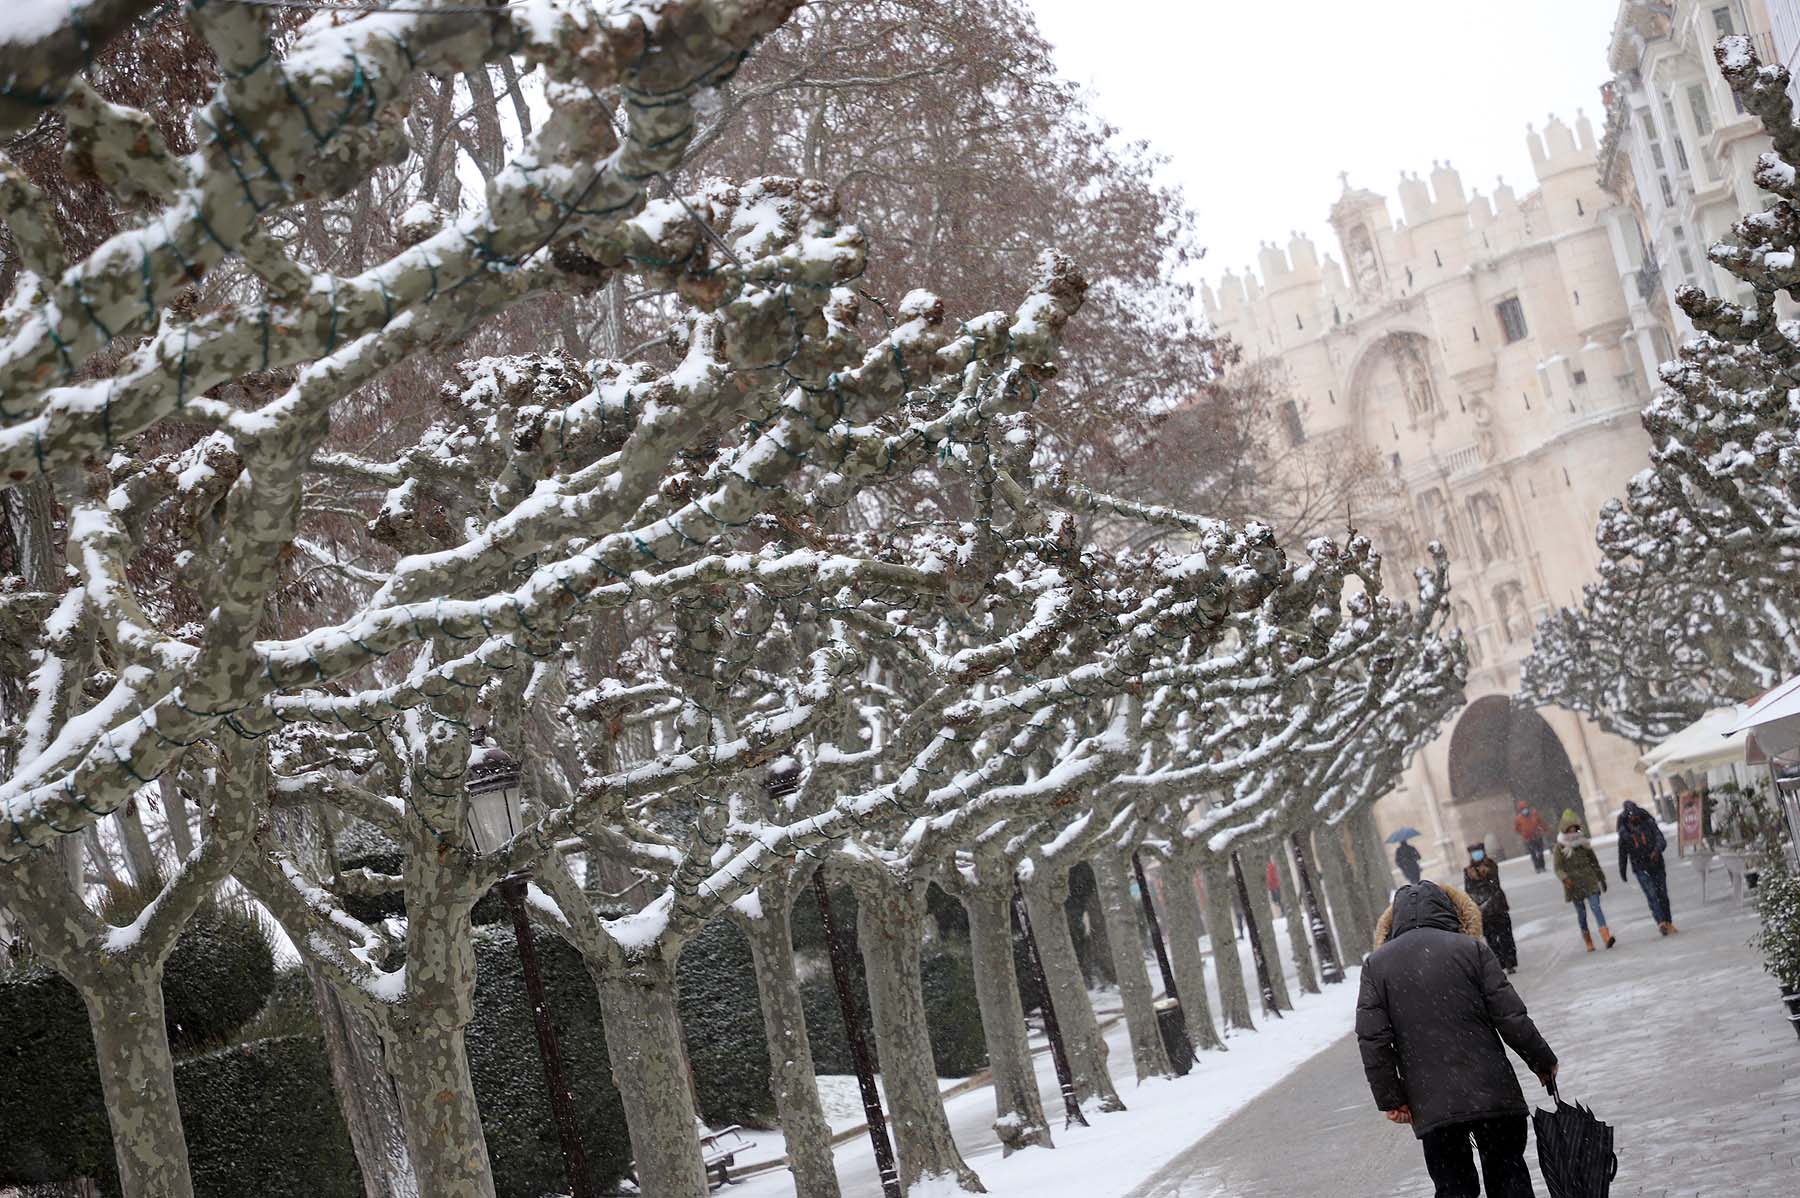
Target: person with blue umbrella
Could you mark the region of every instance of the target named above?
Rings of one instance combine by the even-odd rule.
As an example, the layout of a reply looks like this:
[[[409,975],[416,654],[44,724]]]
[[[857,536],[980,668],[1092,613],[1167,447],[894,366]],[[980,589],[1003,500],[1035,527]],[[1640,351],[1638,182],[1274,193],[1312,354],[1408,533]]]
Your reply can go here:
[[[1409,884],[1419,884],[1422,875],[1421,866],[1422,856],[1418,850],[1410,844],[1410,840],[1421,835],[1417,830],[1409,826],[1405,826],[1392,833],[1386,838],[1388,843],[1397,845],[1394,856],[1395,864]]]

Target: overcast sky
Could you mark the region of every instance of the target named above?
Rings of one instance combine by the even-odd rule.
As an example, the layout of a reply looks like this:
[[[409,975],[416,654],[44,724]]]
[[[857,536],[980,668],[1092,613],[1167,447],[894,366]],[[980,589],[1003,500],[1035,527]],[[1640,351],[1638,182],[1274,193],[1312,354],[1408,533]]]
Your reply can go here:
[[[1093,88],[1096,108],[1128,136],[1147,140],[1165,156],[1198,216],[1207,280],[1252,261],[1262,239],[1285,241],[1291,228],[1307,232],[1334,254],[1325,215],[1339,192],[1338,171],[1349,170],[1352,182],[1387,196],[1398,218],[1396,183],[1402,168],[1427,177],[1433,159],[1449,158],[1469,188],[1491,193],[1497,173],[1522,194],[1535,185],[1525,141],[1527,122],[1541,127],[1550,111],[1571,122],[1579,106],[1601,130],[1598,86],[1607,78],[1606,45],[1618,0],[1518,0],[1502,5],[1448,0],[1029,0],[1066,76]]]

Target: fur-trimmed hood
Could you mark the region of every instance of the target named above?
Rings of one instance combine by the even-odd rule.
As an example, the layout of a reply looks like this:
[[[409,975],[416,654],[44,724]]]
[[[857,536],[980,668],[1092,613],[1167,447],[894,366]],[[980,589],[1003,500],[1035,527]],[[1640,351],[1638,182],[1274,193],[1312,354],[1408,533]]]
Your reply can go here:
[[[1474,939],[1481,939],[1483,934],[1483,924],[1479,906],[1464,892],[1454,886],[1425,882],[1415,887],[1402,887],[1396,895],[1396,900],[1410,890],[1428,886],[1440,890],[1454,908],[1457,920],[1457,931]],[[1375,932],[1375,947],[1380,948],[1389,938],[1394,918],[1394,905],[1392,901],[1379,918]]]

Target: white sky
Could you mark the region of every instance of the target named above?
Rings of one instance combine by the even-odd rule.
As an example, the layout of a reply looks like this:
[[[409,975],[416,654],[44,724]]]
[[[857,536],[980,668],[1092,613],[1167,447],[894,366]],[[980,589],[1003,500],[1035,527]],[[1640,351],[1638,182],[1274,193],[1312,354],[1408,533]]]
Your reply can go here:
[[[1491,193],[1497,173],[1522,194],[1536,185],[1524,139],[1528,122],[1541,128],[1551,111],[1572,123],[1579,106],[1601,131],[1599,85],[1609,77],[1605,51],[1618,0],[1514,0],[1506,4],[1438,0],[1029,0],[1066,76],[1094,89],[1094,107],[1129,137],[1145,140],[1167,157],[1198,218],[1207,280],[1252,262],[1261,240],[1286,241],[1290,230],[1301,230],[1335,255],[1325,214],[1339,193],[1338,171],[1349,170],[1352,183],[1386,195],[1398,220],[1397,182],[1401,169],[1427,176],[1433,159],[1450,159],[1468,189]]]

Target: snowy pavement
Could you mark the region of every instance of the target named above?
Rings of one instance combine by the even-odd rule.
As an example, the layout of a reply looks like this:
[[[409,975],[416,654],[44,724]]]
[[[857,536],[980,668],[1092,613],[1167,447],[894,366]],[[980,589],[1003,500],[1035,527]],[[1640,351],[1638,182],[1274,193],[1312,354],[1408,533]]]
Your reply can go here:
[[[1562,1092],[1615,1125],[1621,1164],[1613,1198],[1768,1198],[1800,1192],[1800,1047],[1777,1000],[1777,989],[1746,944],[1756,920],[1715,886],[1702,908],[1698,873],[1690,863],[1671,861],[1669,875],[1678,936],[1660,939],[1634,881],[1621,886],[1614,871],[1604,899],[1618,948],[1585,954],[1557,882],[1520,860],[1502,867],[1517,926],[1522,968],[1514,980],[1560,1059]],[[1353,1037],[1345,1035],[1174,1159],[1131,1198],[1427,1198],[1431,1191],[1413,1135],[1380,1119],[1364,1084]],[[1543,1102],[1541,1086],[1525,1078],[1528,1099]],[[1616,860],[1602,845],[1603,864]]]
[[[1004,1158],[991,1125],[994,1114],[992,1088],[982,1087],[949,1098],[945,1104],[951,1127],[965,1158],[995,1198],[1043,1198],[1047,1195],[1068,1195],[1072,1198],[1121,1198],[1151,1177],[1158,1168],[1338,1039],[1353,1017],[1356,970],[1348,983],[1327,988],[1325,995],[1300,997],[1297,1010],[1276,1021],[1258,1018],[1259,1031],[1231,1035],[1226,1053],[1206,1053],[1186,1078],[1136,1083],[1126,1028],[1121,1020],[1107,1029],[1108,1063],[1128,1110],[1110,1115],[1092,1113],[1090,1127],[1062,1127],[1062,1102],[1048,1054],[1037,1055],[1039,1086],[1057,1147],[1052,1151],[1030,1150]],[[837,1146],[835,1159],[845,1198],[879,1198],[881,1191],[866,1134]],[[748,1178],[728,1191],[735,1198],[787,1198],[794,1193],[791,1175],[784,1169]],[[1278,919],[1275,926],[1292,986],[1284,923]],[[1236,942],[1247,977],[1254,977],[1247,942]],[[1097,994],[1098,1005],[1116,1007],[1116,999]],[[939,1198],[915,1190],[910,1198]]]

